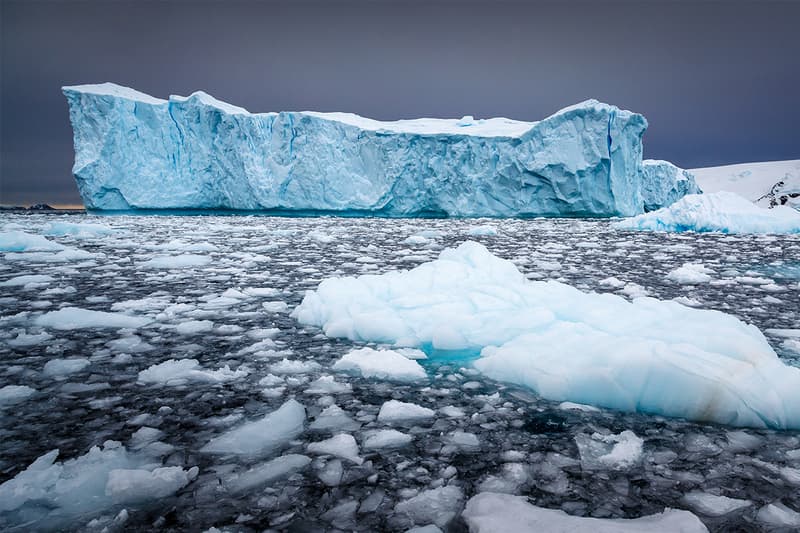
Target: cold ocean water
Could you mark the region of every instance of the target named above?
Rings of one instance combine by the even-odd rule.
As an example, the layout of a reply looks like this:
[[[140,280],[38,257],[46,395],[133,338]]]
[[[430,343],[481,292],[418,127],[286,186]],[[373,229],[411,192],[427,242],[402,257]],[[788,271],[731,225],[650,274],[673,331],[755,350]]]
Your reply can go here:
[[[469,366],[476,354],[460,353],[420,360],[429,378],[406,382],[357,377],[331,369],[334,362],[361,344],[325,337],[319,329],[299,326],[289,313],[324,278],[411,268],[466,240],[477,240],[498,256],[512,260],[529,279],[556,279],[585,291],[612,292],[629,297],[647,295],[732,314],[759,327],[785,362],[800,366],[800,237],[614,231],[607,220],[489,220],[261,217],[254,216],[152,217],[1,213],[2,232],[41,235],[62,246],[6,246],[0,270],[0,483],[10,481],[47,453],[58,448],[58,458],[47,457],[40,478],[20,484],[0,506],[0,528],[21,531],[46,528],[74,530],[202,530],[213,527],[234,531],[402,530],[433,523],[453,532],[467,529],[459,514],[465,501],[482,490],[526,495],[534,504],[581,516],[633,518],[672,508],[691,510],[713,531],[790,530],[791,512],[800,510],[800,432],[736,428],[545,401],[524,388],[492,381]],[[306,408],[305,424],[269,417],[266,427],[282,432],[273,442],[238,451],[208,444],[218,436],[279,409],[297,409],[291,398]],[[626,463],[597,460],[610,450],[597,435],[630,435],[642,440],[642,453]],[[412,420],[377,420],[380,407],[390,399],[413,403],[434,411]],[[672,272],[686,263],[703,264],[710,279],[699,282]],[[310,444],[342,433],[356,440],[330,444],[333,454]],[[787,520],[781,527],[766,505],[785,509]],[[70,308],[116,313],[118,321]],[[119,473],[116,485],[106,484],[109,468]],[[131,481],[131,470],[154,473]]]

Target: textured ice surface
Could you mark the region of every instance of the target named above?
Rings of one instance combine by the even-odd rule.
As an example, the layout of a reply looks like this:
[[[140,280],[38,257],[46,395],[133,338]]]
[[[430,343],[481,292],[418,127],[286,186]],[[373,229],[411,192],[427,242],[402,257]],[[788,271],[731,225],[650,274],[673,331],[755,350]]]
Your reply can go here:
[[[675,302],[640,297],[631,302],[617,296],[586,293],[559,282],[528,281],[512,262],[498,258],[477,242],[466,242],[457,248],[442,250],[438,259],[408,271],[327,279],[307,295],[293,314],[302,323],[320,326],[328,336],[422,347],[432,352],[481,352],[474,367],[495,379],[527,385],[548,399],[754,427],[800,428],[800,397],[792,392],[800,386],[800,369],[784,366],[758,329],[731,316],[715,311],[691,309]],[[687,392],[676,396],[675,389]]]
[[[153,457],[146,469],[179,467],[186,473],[199,466],[198,476],[171,496],[110,506],[93,506],[68,525],[51,514],[53,528],[69,531],[133,530],[308,531],[405,531],[413,526],[409,515],[395,511],[396,505],[428,490],[451,485],[461,489],[465,501],[481,491],[498,490],[527,497],[530,503],[574,516],[629,519],[660,514],[665,508],[693,510],[683,497],[692,492],[754,502],[751,506],[718,517],[696,513],[710,531],[791,531],[799,509],[800,432],[741,428],[547,401],[526,387],[493,380],[468,364],[477,354],[449,353],[418,360],[428,379],[410,382],[387,381],[333,370],[335,362],[365,343],[323,336],[318,327],[302,327],[286,313],[268,312],[261,303],[280,300],[293,309],[324,279],[414,268],[466,240],[472,227],[492,224],[497,234],[475,237],[499,257],[511,259],[527,279],[562,281],[579,289],[625,296],[640,291],[659,299],[689,301],[698,308],[720,310],[759,327],[785,364],[798,366],[800,357],[784,343],[799,340],[800,235],[728,235],[716,233],[619,232],[607,220],[473,220],[234,217],[107,217],[1,213],[0,227],[41,235],[55,222],[104,225],[117,232],[92,238],[66,234],[47,239],[94,256],[91,260],[51,262],[52,252],[5,252],[34,255],[25,261],[0,259],[0,282],[27,275],[47,275],[54,280],[33,290],[20,285],[2,287],[0,298],[0,387],[26,387],[24,399],[0,409],[0,484],[14,478],[38,458],[57,448],[62,463],[84,456],[90,448],[111,439],[124,443],[128,453]],[[301,432],[263,457],[232,453],[198,453],[210,440],[265,417],[293,397],[306,408],[307,423]],[[642,440],[642,459],[630,467],[583,470],[578,435],[618,435],[629,430]],[[170,359],[196,359],[204,370],[249,368],[249,374],[227,382],[195,381],[173,386],[138,384],[139,372]],[[62,330],[36,325],[38,316],[69,306],[151,320],[139,329],[90,327]],[[363,464],[305,451],[307,445],[344,432],[356,438]],[[172,270],[140,269],[139,263],[167,254],[199,253],[213,258],[206,266]],[[376,419],[382,405],[392,399],[433,409],[433,417],[384,423]],[[91,366],[57,380],[42,374],[48,360],[88,358]],[[701,264],[711,272],[708,283],[679,284],[666,276],[686,263]],[[270,366],[285,359],[320,365],[302,374],[271,374]],[[213,327],[181,336],[175,328],[191,321],[210,321]],[[0,530],[19,523],[19,510],[0,513]],[[466,531],[467,525],[457,511],[444,531]],[[465,448],[467,433],[476,436],[478,450]],[[422,244],[404,243],[411,235],[426,239]],[[398,349],[381,343],[367,345],[375,350]]]
[[[243,424],[213,439],[200,450],[204,452],[220,454],[236,454],[256,457],[269,454],[279,449],[302,432],[304,427],[306,417],[304,407],[295,400],[289,400],[276,410],[268,414],[259,420]]]
[[[661,207],[692,188],[683,177],[657,166],[642,175],[642,135],[648,124],[643,116],[592,100],[566,108],[539,122],[528,123],[503,119],[468,121],[432,119],[380,122],[344,113],[287,112],[252,114],[200,92],[163,101],[112,84],[65,87],[74,132],[75,162],[73,169],[85,207],[98,210],[166,209],[228,209],[298,211],[365,212],[391,216],[424,215],[475,216],[566,215],[627,216],[643,212],[645,194],[649,208]]]
[[[340,371],[357,373],[366,378],[373,378],[400,381],[411,381],[424,380],[427,376],[421,365],[415,361],[407,358],[400,352],[392,350],[375,350],[368,347],[351,351],[334,364],[333,368]]]
[[[652,211],[672,204],[681,198],[689,194],[697,194],[702,192],[695,182],[694,176],[688,171],[679,168],[667,161],[659,160],[643,160],[642,165],[643,187],[642,194],[645,211]]]
[[[617,222],[613,225],[620,229],[663,231],[681,232],[685,231],[735,233],[760,233],[765,234],[800,233],[800,212],[785,206],[778,206],[771,209],[762,208],[734,193],[724,192],[707,194],[686,196],[668,207]]]
[[[654,531],[668,531],[676,533],[703,533],[708,531],[699,519],[690,512],[677,510],[667,510],[660,514],[638,518],[633,520],[606,520],[571,516],[560,510],[546,509],[532,505],[523,497],[485,492],[470,499],[464,512],[464,517],[472,533],[504,533],[512,531],[543,531],[579,533],[648,533]]]

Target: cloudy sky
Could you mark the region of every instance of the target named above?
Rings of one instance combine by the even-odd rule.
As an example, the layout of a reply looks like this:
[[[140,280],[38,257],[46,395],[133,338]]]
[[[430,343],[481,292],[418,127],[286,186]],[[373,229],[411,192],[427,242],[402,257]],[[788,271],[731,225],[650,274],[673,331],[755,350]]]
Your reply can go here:
[[[800,84],[800,2],[662,1],[463,2],[444,0],[402,2],[389,0],[263,2],[249,1],[92,1],[0,0],[1,69],[0,76],[0,204],[80,203],[71,172],[72,140],[66,103],[59,89],[63,85],[113,81],[161,97],[202,89],[223,100],[256,111],[307,110],[352,112],[379,119],[477,116],[537,120],[565,106],[591,97],[645,114],[651,125],[645,136],[645,157],[668,159],[686,168],[752,161],[800,158],[800,105],[796,102]]]

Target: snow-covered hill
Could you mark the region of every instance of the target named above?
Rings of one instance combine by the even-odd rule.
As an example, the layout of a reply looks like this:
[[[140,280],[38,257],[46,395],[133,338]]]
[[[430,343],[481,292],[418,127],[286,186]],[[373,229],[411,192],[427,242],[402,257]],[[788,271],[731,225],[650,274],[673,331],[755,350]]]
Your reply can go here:
[[[800,211],[800,160],[748,163],[724,166],[693,169],[689,170],[695,177],[697,183],[705,193],[724,191],[734,192],[754,202],[763,207],[771,207],[777,205],[788,205]]]

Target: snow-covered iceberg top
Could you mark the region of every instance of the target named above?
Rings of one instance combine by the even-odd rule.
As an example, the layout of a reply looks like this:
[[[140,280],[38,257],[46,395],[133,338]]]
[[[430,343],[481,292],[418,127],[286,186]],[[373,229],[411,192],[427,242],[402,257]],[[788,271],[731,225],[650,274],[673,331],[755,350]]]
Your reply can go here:
[[[676,302],[639,297],[631,302],[617,295],[586,293],[556,281],[528,281],[512,262],[495,257],[479,243],[465,242],[457,248],[444,250],[438,259],[408,271],[328,279],[307,294],[292,314],[300,323],[320,326],[327,336],[421,348],[433,357],[454,351],[475,355],[474,366],[492,378],[528,386],[549,399],[743,426],[782,428],[800,428],[800,370],[783,364],[757,328],[723,312],[688,308]]]
[[[778,206],[771,209],[762,208],[734,193],[722,191],[716,193],[699,195],[693,194],[684,197],[668,207],[613,223],[615,227],[621,229],[644,230],[677,232],[688,231],[704,232],[777,234],[800,233],[800,212],[785,206]]]
[[[671,174],[642,173],[642,135],[648,124],[641,115],[590,99],[534,123],[503,118],[420,119],[385,122],[346,113],[293,112],[251,113],[201,92],[162,100],[125,87],[106,84],[64,87],[74,132],[75,158],[73,172],[86,208],[93,210],[179,209],[223,209],[318,213],[323,212],[393,216],[445,215],[450,216],[629,216],[644,212],[644,205],[661,207],[682,191]],[[659,181],[658,185],[642,183],[646,179]]]

